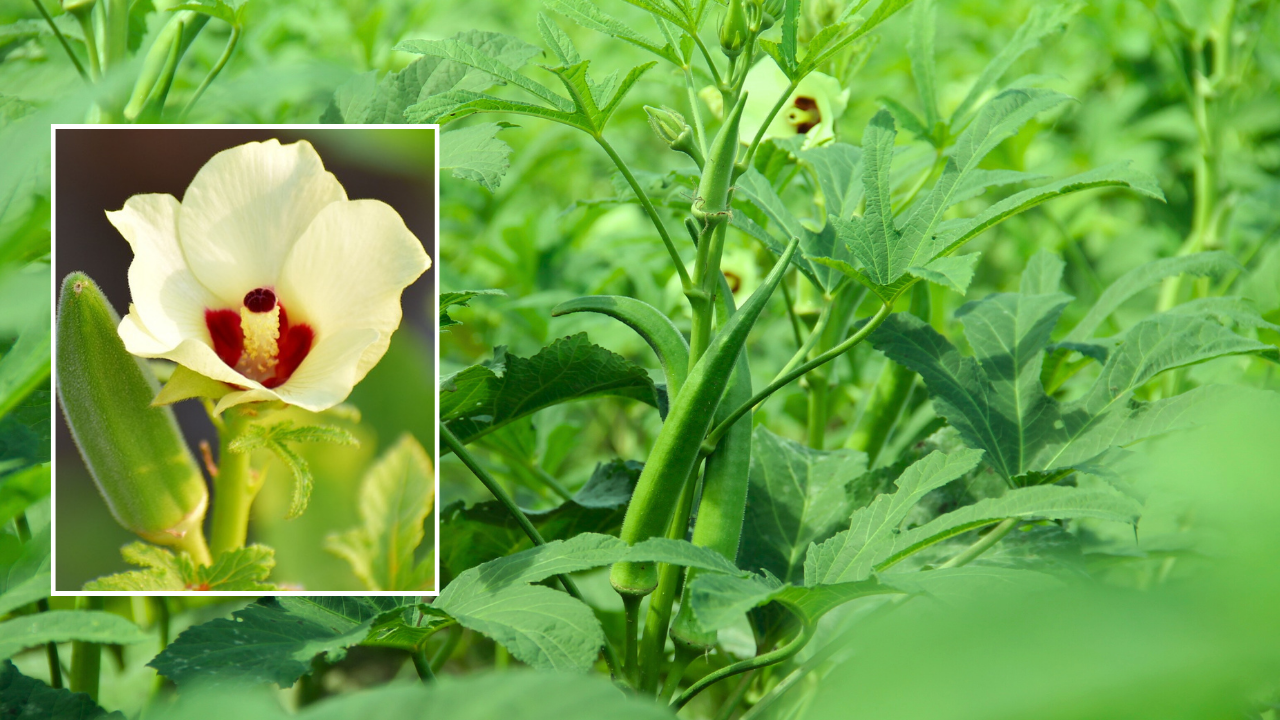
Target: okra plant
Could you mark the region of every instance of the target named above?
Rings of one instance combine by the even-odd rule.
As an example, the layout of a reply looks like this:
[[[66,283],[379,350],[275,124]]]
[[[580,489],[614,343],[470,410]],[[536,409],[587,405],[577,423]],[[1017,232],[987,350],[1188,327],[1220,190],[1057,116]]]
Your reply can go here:
[[[1280,15],[1269,0],[1102,0],[1086,3],[946,3],[927,0],[548,0],[544,5],[377,3],[369,13],[329,1],[313,14],[258,0],[223,79],[241,91],[258,81],[276,93],[255,107],[205,101],[189,117],[209,120],[273,118],[332,123],[441,123],[441,595],[265,598],[229,607],[171,598],[72,604],[46,598],[48,558],[39,464],[4,476],[3,497],[37,497],[11,525],[21,551],[0,594],[15,663],[0,669],[0,704],[98,717],[110,708],[162,718],[259,717],[835,718],[1276,718],[1277,509],[1275,368],[1280,329],[1277,157]],[[197,462],[181,455],[151,480],[153,504],[128,510],[170,528],[202,498],[181,490]],[[325,85],[277,67],[275,56],[335,58],[356,72]],[[144,395],[149,369],[121,348],[115,361]],[[97,304],[93,283],[75,276],[68,292]]]

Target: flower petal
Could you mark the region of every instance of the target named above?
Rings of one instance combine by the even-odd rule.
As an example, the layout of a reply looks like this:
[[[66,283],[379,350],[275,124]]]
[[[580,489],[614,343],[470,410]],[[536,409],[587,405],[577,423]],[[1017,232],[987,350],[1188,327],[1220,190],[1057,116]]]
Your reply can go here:
[[[107,217],[132,247],[134,258],[129,266],[128,278],[135,319],[155,341],[169,348],[175,347],[186,337],[205,337],[204,310],[217,302],[213,294],[198,281],[187,265],[178,242],[178,222],[181,206],[175,198],[166,194],[148,194],[132,196],[121,210],[106,213]]]
[[[319,341],[288,381],[274,390],[274,394],[287,403],[315,412],[320,412],[340,403],[347,398],[354,386],[363,375],[357,375],[357,368],[362,355],[370,346],[381,341],[380,333],[370,328],[348,328],[328,335]]]
[[[378,334],[360,357],[353,382],[357,382],[380,360],[401,318],[401,292],[431,266],[420,241],[408,229],[396,210],[378,200],[357,200],[331,204],[321,211],[285,261],[277,291],[293,322],[308,323],[317,333],[315,353],[330,335],[352,328],[372,329]],[[312,359],[309,355],[298,372],[303,372]],[[294,385],[296,375],[279,390]]]
[[[333,175],[325,170],[316,150],[305,140],[283,146],[275,139],[260,143],[250,143],[222,151],[209,160],[196,175],[183,198],[178,228],[183,252],[196,277],[228,306],[238,306],[247,291],[275,285],[286,255],[320,211],[328,204],[346,199],[346,193]]]

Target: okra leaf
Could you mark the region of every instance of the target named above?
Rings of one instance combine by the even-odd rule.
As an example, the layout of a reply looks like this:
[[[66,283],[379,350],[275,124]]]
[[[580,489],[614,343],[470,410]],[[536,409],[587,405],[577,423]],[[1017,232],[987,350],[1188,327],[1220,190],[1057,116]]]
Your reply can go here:
[[[504,347],[496,348],[494,361],[468,368],[441,380],[440,419],[464,442],[470,442],[515,420],[555,404],[609,395],[639,400],[655,407],[660,407],[658,391],[646,370],[605,349],[590,343],[584,332],[557,340],[530,358],[521,358],[507,353]]]
[[[0,523],[7,523],[35,502],[49,495],[51,486],[51,472],[49,464],[45,463],[7,474],[0,478]]]
[[[471,180],[480,184],[490,191],[495,191],[509,168],[509,160],[512,150],[508,144],[497,138],[497,133],[514,125],[503,122],[477,124],[449,132],[440,139],[440,151],[439,166],[441,171],[449,170],[455,178]]]
[[[993,187],[997,187],[1019,183],[1043,180],[1048,178],[1042,175],[1007,169],[985,169],[979,168],[969,172],[953,191],[951,201],[953,205],[977,197]]]
[[[624,98],[645,73],[657,65],[657,61],[652,61],[632,68],[627,74],[601,110],[598,120],[598,124],[602,129],[616,111]]]
[[[355,574],[368,590],[383,591],[401,590],[417,591],[434,589],[432,558],[417,559],[418,550],[425,537],[424,522],[431,516],[434,503],[434,481],[431,461],[424,449],[411,435],[405,434],[366,472],[362,481],[359,503],[361,526],[326,537],[326,548],[347,561]]]
[[[832,257],[838,260],[851,259],[848,251],[830,227],[816,233],[810,230],[790,212],[767,179],[752,167],[737,180],[737,191],[762,211],[787,239],[800,237],[800,252],[807,257]],[[825,266],[811,267],[811,273],[823,291],[830,291],[843,276]],[[779,252],[787,243],[778,244]]]
[[[589,481],[574,495],[574,499],[546,511],[524,511],[546,541],[565,539],[585,533],[618,535],[629,499],[637,481],[642,465],[634,461],[615,460],[597,465]],[[472,567],[531,547],[528,537],[504,506],[494,500],[467,507],[459,501],[441,509],[441,556],[442,585],[448,584],[455,576]]]
[[[51,366],[51,329],[47,322],[35,323],[19,335],[18,339],[0,361],[0,419],[6,415],[40,387],[47,387]]]
[[[0,596],[0,615],[4,615],[35,602],[49,597],[52,577],[47,566],[43,571],[19,581],[15,582],[13,578],[9,578],[6,586]]]
[[[1079,1],[1053,5],[1045,4],[1034,5],[1027,19],[1018,29],[1010,40],[987,65],[951,115],[950,124],[954,130],[977,102],[1004,74],[1019,57],[1035,47],[1047,36],[1061,30],[1082,5]]]
[[[145,641],[149,638],[141,629],[121,616],[106,612],[89,610],[52,610],[45,612],[21,616],[0,623],[0,659],[7,659],[24,649],[52,642],[64,642],[76,640],[109,644],[131,644]]]
[[[0,668],[0,706],[11,712],[14,718],[49,718],[53,720],[124,720],[124,715],[117,711],[110,713],[98,706],[87,693],[73,692],[65,688],[52,688],[44,682],[22,675],[11,661],[6,660]]]
[[[545,101],[555,108],[564,112],[571,112],[575,109],[572,102],[543,85],[522,74],[501,59],[497,58],[470,44],[452,38],[443,40],[409,40],[398,44],[395,49],[407,52],[450,60],[480,71],[523,89],[529,93]]]
[[[1063,260],[1055,253],[1045,250],[1040,250],[1030,258],[1020,278],[1019,292],[1025,295],[1045,295],[1057,293],[1061,286],[1061,282],[1065,267]]]
[[[887,109],[904,129],[920,138],[928,140],[931,138],[931,131],[925,126],[925,121],[900,102],[888,96],[881,96],[875,100]]]
[[[220,554],[210,566],[197,565],[188,555],[177,555],[168,549],[140,542],[134,542],[121,548],[122,557],[128,563],[145,569],[105,576],[86,583],[85,589],[96,591],[239,591],[264,592],[276,589],[274,585],[265,582],[275,564],[273,549],[259,545],[252,545]]]
[[[468,90],[455,90],[426,98],[405,109],[404,117],[411,123],[437,123],[444,124],[480,112],[499,112],[531,116],[560,123],[590,133],[595,131],[591,125],[580,113],[549,108],[530,103],[502,99]]]
[[[739,560],[744,569],[769,572],[783,582],[801,581],[804,556],[810,544],[825,540],[846,523],[852,508],[850,485],[867,470],[866,454],[853,450],[820,451],[777,435],[760,425],[754,430],[747,502]]]
[[[913,8],[912,23],[912,31],[907,47],[912,73],[924,113],[924,125],[928,132],[927,137],[931,138],[940,121],[937,103],[934,48],[936,13],[933,0],[917,0]]]
[[[896,134],[893,116],[886,110],[880,110],[869,122],[863,136],[862,180],[865,193],[866,205],[863,217],[837,227],[837,233],[843,237],[854,256],[861,262],[870,281],[878,285],[886,285],[898,279],[911,263],[912,249],[902,243],[900,233],[894,221],[891,200],[891,170]]]
[[[554,21],[543,12],[539,12],[537,20],[538,30],[544,42],[558,59],[562,65],[571,65],[581,62],[582,58],[572,40]]]
[[[937,232],[926,255],[932,257],[950,253],[982,232],[1010,217],[1056,197],[1099,187],[1126,187],[1143,195],[1164,201],[1164,197],[1153,177],[1146,173],[1131,167],[1128,160],[1085,172],[1041,186],[1019,192],[994,204],[975,217],[934,227]]]
[[[928,493],[966,474],[977,466],[982,457],[982,450],[962,449],[949,454],[936,451],[909,466],[896,481],[896,493],[879,495],[871,504],[853,513],[848,530],[842,531],[823,543],[811,545],[805,559],[804,586],[825,585],[862,581],[870,577],[876,563],[893,543],[899,528],[912,508]]]
[[[1064,588],[1064,582],[1047,573],[1023,569],[982,565],[971,565],[962,567],[936,568],[922,572],[882,573],[878,577],[882,583],[906,593],[928,595],[943,602],[954,603],[990,597],[992,593],[1009,589],[1033,591]]]
[[[1050,90],[1030,88],[1005,90],[985,104],[975,119],[957,139],[955,144],[948,152],[949,156],[941,176],[927,195],[912,206],[902,228],[902,239],[894,256],[897,261],[893,267],[895,274],[880,282],[885,285],[901,275],[898,267],[919,266],[939,255],[947,244],[935,240],[945,211],[972,191],[968,185],[968,179],[984,158],[1002,142],[1020,130],[1023,125],[1040,113],[1067,101],[1070,97]],[[887,176],[884,186],[886,208],[888,187]]]
[[[516,658],[538,669],[584,672],[594,663],[604,639],[603,629],[590,607],[564,592],[541,586],[514,584],[489,592],[476,592],[474,587],[464,581],[466,572],[443,590],[433,607],[445,612],[463,626],[487,636],[506,647]]]
[[[799,26],[800,0],[784,0],[781,26],[781,38],[778,48],[778,54],[773,58],[779,62],[781,68],[790,80],[794,78],[798,67],[797,56],[797,38]]]
[[[1165,371],[1228,355],[1257,354],[1273,360],[1277,358],[1277,347],[1238,335],[1214,320],[1201,317],[1164,313],[1143,320],[1125,333],[1121,345],[1109,355],[1099,377],[1089,392],[1082,398],[1064,409],[1068,416],[1082,411],[1092,418],[1097,417],[1156,375]],[[1075,428],[1069,428],[1068,437],[1080,431]],[[1092,419],[1079,427],[1086,428],[1093,423]]]
[[[367,124],[404,123],[406,108],[425,99],[453,90],[484,91],[500,81],[492,75],[450,60],[430,56],[417,59],[400,71],[389,73],[380,79],[374,71],[356,76],[338,88],[321,121],[328,123]],[[451,39],[477,48],[512,68],[519,68],[542,51],[538,48],[512,36],[484,31],[466,31],[455,34]]]
[[[911,2],[911,0],[882,0],[868,18],[850,33],[844,33],[848,28],[848,23],[844,23],[867,4],[867,0],[860,0],[849,4],[841,17],[841,21],[817,33],[809,43],[809,50],[797,71],[797,75],[804,76],[816,69],[853,41],[865,35]]]
[[[217,619],[188,628],[148,664],[181,687],[190,684],[213,686],[272,681],[281,687],[289,687],[311,669],[311,659],[323,652],[332,662],[341,659],[347,648],[364,640],[376,620],[386,612],[417,603],[415,597],[378,596],[374,597],[293,597],[262,598],[233,613],[231,619]]]
[[[940,516],[925,524],[893,535],[890,543],[883,545],[873,560],[876,571],[882,571],[920,550],[965,532],[995,524],[1009,518],[1026,520],[1092,518],[1130,524],[1136,523],[1142,508],[1135,500],[1115,492],[1056,485],[1042,485],[1012,489],[1000,497],[984,499]]]
[[[744,212],[735,212],[730,215],[729,221],[732,226],[760,242],[775,255],[781,255],[785,249],[787,243],[781,241],[755,222]],[[792,263],[802,273],[817,287],[822,287],[815,265],[812,261],[821,259],[805,257],[796,253],[792,258]]]
[[[965,294],[974,274],[974,270],[980,257],[980,253],[972,253],[967,255],[957,256],[943,256],[930,261],[923,266],[909,268],[910,274],[949,289],[961,295]]]
[[[864,190],[860,180],[862,149],[845,143],[831,143],[813,149],[800,151],[800,159],[812,165],[816,173],[828,213],[844,220],[852,218],[863,196]]]
[[[777,601],[800,615],[810,624],[816,623],[826,613],[847,602],[872,595],[900,593],[901,591],[872,579],[862,581],[806,587],[783,584],[769,576],[734,577],[723,575],[700,575],[691,582],[689,595],[695,617],[704,630],[713,631],[730,625],[745,612],[770,602]]]
[[[1280,326],[1268,321],[1261,316],[1253,302],[1245,298],[1232,296],[1215,297],[1197,298],[1176,306],[1166,312],[1171,315],[1197,315],[1213,319],[1220,324],[1246,328],[1264,329],[1280,333]]]
[[[648,51],[677,65],[683,64],[671,44],[660,46],[615,18],[602,11],[593,3],[588,0],[549,0],[546,4],[548,8],[563,15],[583,27],[624,41]]]
[[[1219,276],[1231,271],[1242,269],[1238,261],[1228,253],[1219,251],[1209,251],[1154,260],[1128,271],[1109,286],[1075,327],[1062,340],[1066,342],[1085,342],[1092,337],[1100,325],[1126,301],[1140,292],[1167,278],[1187,274],[1198,277]]]
[[[483,290],[449,291],[440,292],[439,325],[440,331],[447,331],[446,328],[462,323],[451,318],[449,314],[450,308],[459,307],[468,307],[471,300],[481,296],[506,296],[505,291],[494,289],[487,289]]]

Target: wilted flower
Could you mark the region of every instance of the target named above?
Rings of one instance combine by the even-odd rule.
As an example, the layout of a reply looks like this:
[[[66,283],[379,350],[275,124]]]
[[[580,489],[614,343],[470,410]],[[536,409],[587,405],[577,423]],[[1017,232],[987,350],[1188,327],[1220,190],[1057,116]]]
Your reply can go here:
[[[131,245],[135,256],[127,273],[133,302],[118,329],[128,351],[142,357],[168,359],[235,389],[218,401],[217,412],[244,402],[278,400],[316,412],[338,404],[381,358],[401,320],[400,293],[430,266],[430,258],[395,210],[378,200],[348,200],[344,190],[306,140],[285,146],[274,140],[246,144],[218,153],[198,171],[181,202],[167,194],[136,195],[107,217]]]
[[[849,92],[841,88],[836,78],[814,71],[803,79],[770,124],[765,133],[764,138],[784,138],[805,135],[804,147],[809,148],[833,139],[836,122],[846,109]],[[745,79],[743,90],[750,95],[743,113],[740,132],[742,140],[749,143],[754,137],[778,98],[789,87],[789,80],[776,64],[766,60],[755,65]]]

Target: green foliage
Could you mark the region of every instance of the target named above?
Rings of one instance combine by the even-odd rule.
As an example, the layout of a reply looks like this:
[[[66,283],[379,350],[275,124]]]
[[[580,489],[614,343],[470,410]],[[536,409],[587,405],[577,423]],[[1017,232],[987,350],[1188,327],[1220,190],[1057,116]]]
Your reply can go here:
[[[656,407],[661,407],[662,397],[645,370],[617,355],[590,343],[584,333],[557,340],[530,358],[522,358],[509,354],[504,346],[497,348],[491,361],[465,369],[441,380],[440,418],[464,442],[470,442],[526,415],[556,404],[606,395],[635,399]]]
[[[23,649],[51,642],[65,642],[73,640],[115,644],[129,644],[143,642],[148,636],[131,622],[115,614],[98,611],[51,610],[51,611],[17,617],[0,623],[0,659],[9,659]]]
[[[432,514],[434,502],[434,482],[431,462],[425,451],[413,437],[405,434],[366,472],[360,496],[360,511],[362,526],[328,537],[326,547],[346,560],[369,590],[420,590],[433,586],[434,556],[418,560],[416,554],[425,536],[424,523]]]
[[[96,720],[100,718],[124,718],[120,712],[109,713],[98,705],[86,693],[76,693],[64,688],[54,689],[38,680],[24,676],[10,661],[6,660],[0,674],[0,704],[17,717],[39,717],[54,720]]]
[[[263,546],[254,545],[220,554],[211,565],[199,565],[186,553],[176,555],[167,549],[136,542],[121,548],[121,554],[126,562],[146,569],[107,576],[90,581],[83,589],[97,591],[240,591],[257,592],[275,590],[275,586],[265,582],[275,564],[274,551]]]
[[[461,292],[451,291],[441,292],[439,300],[440,305],[439,328],[442,332],[446,332],[448,327],[462,323],[451,318],[448,313],[451,307],[468,307],[471,300],[480,296],[494,295],[501,296],[506,294],[499,290],[474,290]]]
[[[307,461],[287,443],[314,443],[319,442],[342,445],[358,445],[357,439],[349,432],[339,427],[312,425],[295,426],[294,421],[287,420],[270,425],[250,424],[241,435],[232,439],[228,447],[232,452],[245,453],[258,449],[269,450],[290,470],[296,481],[293,497],[287,517],[296,518],[306,510],[314,484],[314,478]]]

